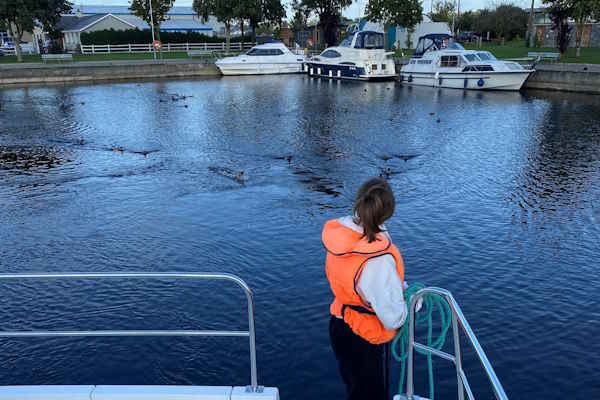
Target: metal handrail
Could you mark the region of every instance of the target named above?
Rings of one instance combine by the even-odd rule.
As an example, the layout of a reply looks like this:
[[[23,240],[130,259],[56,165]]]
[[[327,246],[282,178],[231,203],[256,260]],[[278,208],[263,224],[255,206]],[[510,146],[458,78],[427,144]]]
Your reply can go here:
[[[409,309],[409,330],[408,353],[407,382],[407,396],[408,400],[414,400],[414,351],[415,347],[434,355],[444,358],[454,363],[456,367],[458,390],[458,400],[464,400],[465,390],[470,400],[475,400],[472,391],[462,367],[462,357],[460,347],[460,341],[458,327],[459,323],[466,337],[473,347],[485,371],[490,382],[495,396],[497,400],[509,400],[493,368],[458,304],[449,291],[441,288],[433,287],[427,287],[416,292],[411,298]],[[437,350],[425,345],[415,342],[415,313],[417,301],[427,294],[436,294],[442,296],[448,303],[452,311],[452,324],[454,344],[454,356],[445,352]]]
[[[216,330],[212,331],[200,330],[111,330],[89,331],[0,331],[0,337],[62,337],[123,336],[204,336],[249,337],[251,383],[247,390],[254,392],[260,392],[262,388],[258,386],[257,373],[256,348],[254,317],[254,300],[252,291],[245,281],[235,275],[226,273],[177,273],[173,272],[159,273],[127,272],[129,273],[55,273],[33,274],[24,273],[14,274],[0,274],[0,280],[47,279],[92,279],[115,278],[140,278],[204,280],[224,280],[233,282],[243,289],[247,299],[248,315],[248,331],[224,331]]]

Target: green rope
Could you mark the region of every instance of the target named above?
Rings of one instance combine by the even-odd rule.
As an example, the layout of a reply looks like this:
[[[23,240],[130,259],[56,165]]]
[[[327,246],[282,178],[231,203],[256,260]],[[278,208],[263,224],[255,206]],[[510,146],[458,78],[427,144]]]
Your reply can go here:
[[[415,328],[420,325],[427,323],[427,346],[431,347],[437,350],[441,350],[445,343],[447,332],[451,325],[451,312],[450,307],[446,301],[442,296],[435,294],[426,294],[423,298],[423,302],[422,309],[415,315]],[[408,318],[399,330],[392,342],[391,348],[393,357],[397,362],[401,363],[401,374],[398,387],[398,394],[402,394],[404,385],[406,370],[406,362],[408,358],[409,327]],[[416,351],[427,356],[429,388],[429,399],[434,400],[434,382],[432,358],[431,353],[415,348]],[[412,283],[404,293],[405,301],[409,306],[411,297],[418,291],[426,286],[420,283]],[[433,313],[436,308],[440,316],[440,331],[437,337],[433,339]]]

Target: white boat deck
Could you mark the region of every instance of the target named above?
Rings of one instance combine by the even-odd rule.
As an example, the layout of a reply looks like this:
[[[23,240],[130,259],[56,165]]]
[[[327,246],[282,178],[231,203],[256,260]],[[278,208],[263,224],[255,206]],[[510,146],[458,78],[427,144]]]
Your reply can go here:
[[[163,386],[141,385],[36,385],[32,386],[0,386],[0,400],[279,400],[279,393],[277,388],[268,387],[262,388],[262,391],[254,392],[248,391],[247,387],[217,386]]]

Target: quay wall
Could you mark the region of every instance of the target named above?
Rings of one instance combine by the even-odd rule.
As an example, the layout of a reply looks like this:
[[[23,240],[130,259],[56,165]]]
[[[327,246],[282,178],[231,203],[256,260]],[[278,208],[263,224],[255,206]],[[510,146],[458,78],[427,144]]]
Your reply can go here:
[[[546,64],[538,65],[534,74],[532,74],[525,84],[525,88],[575,92],[592,93],[600,94],[600,65],[590,64],[558,64]]]
[[[178,78],[197,77],[220,76],[220,73],[214,64],[190,60],[139,60],[135,61],[84,62],[55,64],[0,64],[0,85],[19,85],[88,82],[98,82],[116,80],[143,79]]]

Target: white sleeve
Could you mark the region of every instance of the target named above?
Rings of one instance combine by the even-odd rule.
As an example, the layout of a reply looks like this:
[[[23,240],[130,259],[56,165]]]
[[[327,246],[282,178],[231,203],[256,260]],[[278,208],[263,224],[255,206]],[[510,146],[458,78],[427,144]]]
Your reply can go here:
[[[368,260],[358,281],[357,289],[360,295],[369,303],[386,329],[396,329],[402,326],[406,319],[407,313],[407,308],[403,294],[403,284],[396,270],[395,260],[392,255],[386,254],[386,255]]]

